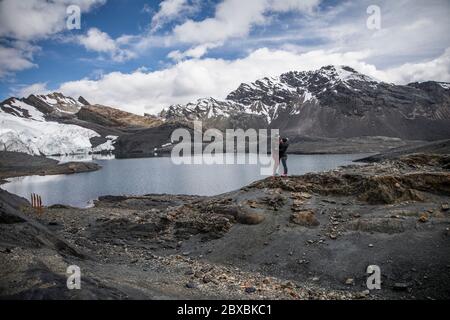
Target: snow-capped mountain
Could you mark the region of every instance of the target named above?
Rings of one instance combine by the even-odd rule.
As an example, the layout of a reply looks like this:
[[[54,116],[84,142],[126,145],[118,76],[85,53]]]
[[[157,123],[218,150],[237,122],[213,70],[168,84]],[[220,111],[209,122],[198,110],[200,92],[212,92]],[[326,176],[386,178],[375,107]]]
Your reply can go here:
[[[435,82],[414,83],[406,86],[402,86],[381,82],[346,66],[327,66],[318,70],[303,72],[288,72],[276,77],[264,78],[249,84],[242,84],[223,101],[219,101],[212,98],[200,99],[195,103],[171,106],[160,114],[164,119],[199,119],[214,124],[220,119],[227,119],[229,115],[242,119],[259,117],[261,126],[267,125],[273,128],[278,128],[285,134],[293,136],[305,136],[342,138],[364,136],[388,136],[406,139],[432,140],[450,138],[450,84]],[[252,126],[243,124],[243,128]]]
[[[200,99],[194,103],[189,103],[185,105],[172,105],[167,109],[162,111],[159,116],[165,120],[174,121],[188,121],[199,120],[203,121],[206,126],[210,126],[219,129],[223,129],[235,127],[241,128],[260,127],[266,127],[270,124],[270,119],[259,113],[253,113],[246,105],[229,100],[222,101],[211,98],[203,98],[205,99]]]
[[[195,102],[184,105],[179,104],[170,106],[168,109],[164,109],[160,114],[161,117],[167,120],[189,120],[187,121],[198,120],[207,121],[213,119],[220,119],[224,120],[233,117],[240,117],[246,115],[249,117],[257,118],[267,127],[276,116],[276,109],[258,100],[242,103],[234,101],[230,99],[224,100],[218,100],[210,97],[200,99]]]
[[[62,96],[62,94],[55,93],[48,95],[34,96],[24,99],[11,98],[5,101],[0,104],[0,150],[22,152],[34,155],[61,155],[111,151],[114,150],[113,142],[116,140],[116,136],[106,136],[100,145],[92,143],[93,139],[102,137],[97,132],[77,125],[60,123],[53,121],[49,121],[49,117],[59,113],[74,114],[79,111],[83,104],[71,98]]]
[[[288,109],[291,114],[298,114],[300,111],[300,106],[306,103],[315,104],[328,92],[338,93],[338,91],[357,90],[358,87],[367,86],[373,89],[377,89],[378,81],[368,76],[359,73],[349,67],[343,66],[328,66],[316,71],[300,72],[295,71],[286,73],[276,77],[262,79],[250,84],[242,84],[239,88],[228,95],[227,99],[250,106],[256,104],[255,112],[268,112],[265,110],[272,110],[272,115],[271,120],[275,120],[278,116],[280,111]]]
[[[167,110],[163,110],[160,115],[167,119],[179,118],[192,120],[196,119],[201,120],[219,116],[228,116],[233,113],[245,112],[251,114],[263,115],[269,124],[278,117],[280,111],[289,108],[292,113],[298,113],[298,109],[292,108],[294,103],[298,106],[305,103],[317,103],[319,94],[329,90],[338,90],[340,85],[350,88],[353,82],[366,82],[376,87],[378,81],[370,77],[358,73],[352,69],[344,66],[340,67],[328,66],[317,71],[301,72],[289,72],[277,77],[267,77],[248,84],[242,83],[238,89],[230,93],[224,101],[208,98],[200,99],[196,102],[183,105],[172,105]]]
[[[82,107],[89,104],[82,96],[77,100],[71,97],[67,97],[60,93],[55,92],[47,95],[30,95],[29,97],[20,99],[15,97],[7,99],[1,103],[0,107],[3,112],[24,118],[30,118],[26,111],[24,114],[20,110],[31,110],[34,112],[38,112],[43,118],[47,119],[52,116],[58,116],[73,115],[80,111]]]
[[[167,119],[174,119],[178,118],[188,120],[194,120],[212,118],[212,117],[229,116],[234,112],[245,112],[245,108],[243,105],[236,103],[232,101],[223,101],[217,100],[213,98],[204,98],[198,100],[194,103],[189,103],[185,105],[174,105],[170,106],[167,110],[164,110],[159,114],[163,117]]]
[[[80,97],[78,101],[71,97],[67,97],[60,93],[55,92],[47,95],[37,95],[36,98],[42,101],[53,108],[55,112],[59,112],[73,114],[77,113],[83,105],[88,104],[84,98]],[[82,103],[83,100],[86,103]],[[29,98],[28,99],[32,98],[32,96]]]

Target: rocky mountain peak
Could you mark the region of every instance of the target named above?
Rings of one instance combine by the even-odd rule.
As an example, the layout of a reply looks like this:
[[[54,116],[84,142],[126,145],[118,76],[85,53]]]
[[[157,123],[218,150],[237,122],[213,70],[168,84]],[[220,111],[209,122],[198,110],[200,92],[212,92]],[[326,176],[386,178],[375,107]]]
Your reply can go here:
[[[84,104],[80,102],[71,97],[66,96],[58,92],[54,92],[46,95],[32,95],[26,99],[30,100],[34,97],[51,107],[56,111],[59,112],[73,114],[77,113]]]
[[[33,94],[25,98],[20,98],[12,97],[0,103],[0,111],[17,117],[42,121],[45,118],[56,116],[56,117],[63,116],[73,117],[80,109],[84,104],[71,97],[66,96],[58,92],[47,94]]]
[[[178,120],[182,119],[191,120],[202,120],[209,117],[213,117],[223,115],[230,112],[234,109],[235,105],[232,101],[221,101],[211,97],[207,98],[203,98],[199,99],[195,102],[191,102],[185,105],[179,104],[171,105],[166,109],[162,110],[159,116],[168,120]]]
[[[345,82],[352,81],[358,81],[373,82],[377,83],[380,82],[376,79],[367,75],[358,72],[354,69],[348,66],[342,65],[337,66],[335,65],[329,65],[324,67],[323,67],[317,71],[313,72],[324,76],[332,81],[341,81]]]
[[[0,103],[0,114],[5,114],[10,115],[21,118],[28,119],[32,119],[40,121],[44,120],[44,115],[42,111],[23,101],[23,99],[19,99],[15,97],[12,97],[7,99]]]
[[[266,105],[271,105],[283,103],[291,103],[294,101],[309,102],[313,102],[319,99],[321,95],[327,92],[334,92],[348,90],[359,90],[362,88],[370,87],[375,88],[380,82],[372,77],[362,74],[350,67],[346,66],[342,66],[328,65],[317,70],[309,71],[295,71],[287,72],[276,77],[267,77],[248,84],[243,83],[234,91],[229,94],[227,99],[246,105],[249,105],[257,101],[264,103]]]

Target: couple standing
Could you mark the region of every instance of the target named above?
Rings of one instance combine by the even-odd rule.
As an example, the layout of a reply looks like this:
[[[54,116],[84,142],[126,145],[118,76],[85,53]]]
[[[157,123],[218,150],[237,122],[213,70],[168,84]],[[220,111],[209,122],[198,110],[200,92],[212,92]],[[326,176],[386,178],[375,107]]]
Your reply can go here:
[[[282,176],[287,176],[288,174],[287,160],[288,156],[287,155],[287,151],[289,146],[289,142],[288,138],[284,137],[277,137],[278,141],[274,141],[272,144],[272,156],[274,160],[273,176],[276,176],[278,174],[278,170],[280,165],[280,161],[281,161],[283,168],[283,172]]]

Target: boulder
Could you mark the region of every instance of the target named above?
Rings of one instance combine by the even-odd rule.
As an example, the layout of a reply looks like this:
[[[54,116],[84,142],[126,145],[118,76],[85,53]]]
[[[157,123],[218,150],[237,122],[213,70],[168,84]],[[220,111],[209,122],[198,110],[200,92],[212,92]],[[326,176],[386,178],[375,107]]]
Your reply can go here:
[[[302,226],[307,227],[315,227],[320,225],[320,223],[315,216],[314,212],[310,210],[303,210],[305,211],[296,212],[292,214],[290,219],[292,223]]]
[[[244,207],[239,206],[238,209],[238,213],[236,217],[237,222],[242,224],[251,225],[256,225],[261,223],[265,220],[265,216],[262,214],[255,212]]]

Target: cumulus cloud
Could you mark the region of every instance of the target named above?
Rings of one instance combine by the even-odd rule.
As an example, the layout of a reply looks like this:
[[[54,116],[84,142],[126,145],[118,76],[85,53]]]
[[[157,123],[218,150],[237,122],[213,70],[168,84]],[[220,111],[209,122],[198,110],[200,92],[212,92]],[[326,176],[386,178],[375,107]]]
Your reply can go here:
[[[78,5],[82,12],[86,12],[99,5],[106,3],[106,0],[62,0],[54,1],[32,0],[0,0],[0,38],[7,38],[11,40],[0,45],[0,78],[11,75],[17,72],[37,66],[33,61],[33,53],[40,49],[39,47],[32,44],[38,41],[49,37],[63,30],[66,26],[66,10],[69,5]]]
[[[443,55],[442,55],[437,58],[430,61],[426,61],[415,63],[406,63],[398,67],[387,70],[385,79],[395,83],[403,83],[418,82],[430,80],[445,82],[450,82],[450,48],[447,48]]]
[[[168,55],[169,58],[178,61],[189,58],[193,58],[197,59],[203,57],[210,49],[218,47],[222,45],[222,43],[205,43],[207,44],[202,44],[191,48],[183,52],[179,50],[175,50],[170,52]]]
[[[276,12],[298,11],[302,11],[311,13],[314,8],[319,4],[319,0],[270,0],[269,5],[270,9]]]
[[[0,43],[0,79],[4,78],[7,76],[9,76],[15,72],[24,70],[32,68],[37,66],[32,61],[33,57],[33,53],[40,49],[25,42],[15,41],[8,46],[4,46]]]
[[[151,27],[152,33],[163,27],[166,23],[195,12],[199,9],[199,1],[177,0],[163,0],[159,5],[159,9],[157,13],[152,17]]]
[[[170,45],[179,44],[189,44],[194,46],[189,49],[184,51],[174,50],[169,53],[168,58],[179,60],[191,57],[196,58],[202,57],[211,49],[224,45],[227,40],[235,38],[246,38],[254,27],[264,25],[269,23],[271,19],[270,14],[275,13],[294,12],[311,13],[319,4],[321,0],[248,0],[244,1],[238,0],[224,0],[216,6],[214,16],[197,21],[190,19],[174,27],[171,34],[165,37],[165,43]],[[149,40],[144,37],[142,41],[144,43]]]
[[[180,25],[176,26],[173,31],[175,38],[180,41],[189,43],[222,42],[230,38],[237,37],[242,37],[248,35],[253,26],[263,24],[269,20],[267,13],[272,12],[300,11],[309,12],[319,4],[320,0],[305,0],[301,1],[297,0],[249,0],[245,1],[237,0],[223,0],[216,8],[214,17],[198,21],[189,20]]]
[[[39,82],[41,83],[36,83],[29,86],[21,86],[17,87],[12,90],[12,95],[18,97],[27,97],[33,94],[35,95],[46,94],[50,93],[50,91],[47,87],[47,83],[43,82]]]
[[[163,70],[155,71],[138,70],[130,73],[115,72],[107,74],[96,80],[85,79],[63,83],[58,90],[68,95],[77,97],[81,95],[93,102],[108,105],[139,114],[146,112],[157,113],[163,108],[176,103],[186,103],[202,97],[212,96],[221,99],[225,98],[228,93],[238,87],[240,83],[253,81],[268,76],[275,76],[287,71],[298,70],[313,70],[329,64],[348,65],[363,73],[388,82],[400,81],[404,83],[419,80],[432,80],[435,76],[442,81],[450,81],[450,75],[448,71],[448,62],[449,50],[439,57],[423,63],[407,65],[394,69],[380,70],[364,61],[370,55],[370,51],[346,52],[339,52],[331,50],[316,50],[305,53],[283,50],[274,50],[263,48],[251,53],[242,59],[230,60],[209,58],[185,60]],[[446,72],[440,69],[447,63]],[[435,71],[422,72],[430,68]]]
[[[66,27],[66,10],[69,5],[78,5],[82,12],[86,12],[98,5],[103,5],[107,0],[63,0],[53,1],[31,0],[2,0],[0,3],[0,37],[8,37],[23,40],[33,41],[45,38],[51,35],[61,31]]]
[[[344,51],[356,51],[370,49],[371,53],[368,61],[384,68],[402,64],[407,61],[416,62],[441,54],[450,44],[450,34],[448,30],[448,18],[450,14],[450,2],[446,0],[435,0],[426,2],[419,0],[404,0],[400,1],[380,0],[375,3],[380,9],[381,28],[372,30],[367,28],[366,23],[369,16],[366,11],[369,6],[374,4],[373,0],[362,0],[358,1],[346,1],[330,8],[326,7],[311,14],[305,18],[293,22],[291,28],[280,38],[274,37],[273,46],[281,42],[286,43],[300,41],[306,34],[309,39],[317,39],[320,46],[325,49],[332,48],[338,48]]]
[[[129,36],[123,36],[116,39],[112,39],[108,34],[96,28],[90,28],[86,34],[76,37],[77,42],[84,46],[87,50],[102,53],[108,53],[113,60],[120,62],[136,57],[135,53],[129,50],[120,48],[122,44],[127,44],[129,40]]]
[[[193,47],[185,51],[173,50],[168,58],[177,58],[196,57],[189,54],[193,49],[197,53],[201,47],[209,43],[220,43],[235,50],[243,49],[253,50],[259,47],[269,47],[280,48],[292,45],[303,46],[303,50],[327,49],[338,48],[342,51],[358,51],[370,49],[372,54],[366,60],[384,68],[399,65],[408,61],[417,62],[439,54],[450,44],[450,34],[448,30],[448,16],[450,16],[450,2],[446,0],[435,0],[428,2],[417,0],[406,0],[400,1],[380,0],[376,3],[381,9],[381,30],[368,30],[366,23],[369,16],[366,9],[375,3],[371,0],[337,2],[334,6],[319,6],[320,1],[274,0],[248,1],[224,0],[216,6],[214,15],[199,21],[189,20],[176,26],[166,40],[172,45],[179,43],[189,44]],[[276,20],[276,13],[299,11],[298,15],[291,15],[285,20]],[[286,27],[280,32],[280,26]]]
[[[86,47],[86,49],[95,51],[100,52],[107,52],[116,51],[117,47],[115,42],[107,33],[103,32],[96,28],[92,28],[88,30],[87,35],[79,36],[78,38],[79,42]]]

